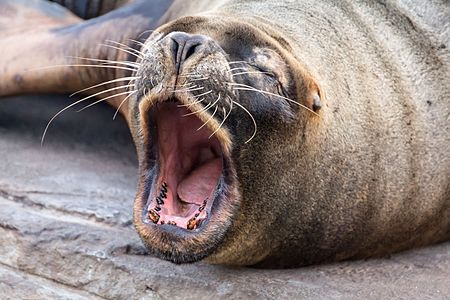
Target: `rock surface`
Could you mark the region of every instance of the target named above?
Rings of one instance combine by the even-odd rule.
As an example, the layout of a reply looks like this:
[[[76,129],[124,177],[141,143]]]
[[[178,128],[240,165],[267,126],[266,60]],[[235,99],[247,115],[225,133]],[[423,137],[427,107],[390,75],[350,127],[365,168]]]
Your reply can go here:
[[[0,100],[0,299],[238,299],[384,299],[388,298],[409,299],[450,299],[450,242],[394,255],[390,257],[363,261],[353,261],[288,270],[265,270],[216,266],[200,263],[188,265],[176,265],[146,255],[132,224],[132,205],[136,183],[136,158],[129,133],[122,120],[112,121],[113,109],[100,105],[82,113],[66,112],[50,126],[43,148],[40,144],[40,138],[47,121],[69,101],[65,96],[32,96]]]

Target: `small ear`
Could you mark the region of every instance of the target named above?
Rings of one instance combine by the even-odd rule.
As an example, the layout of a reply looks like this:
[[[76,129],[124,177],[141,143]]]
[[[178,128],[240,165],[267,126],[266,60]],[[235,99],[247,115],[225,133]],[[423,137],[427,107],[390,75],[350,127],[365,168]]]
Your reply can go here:
[[[317,112],[322,108],[323,104],[322,94],[318,84],[314,81],[312,80],[309,85],[308,88],[307,96],[306,101],[306,106],[315,112]]]

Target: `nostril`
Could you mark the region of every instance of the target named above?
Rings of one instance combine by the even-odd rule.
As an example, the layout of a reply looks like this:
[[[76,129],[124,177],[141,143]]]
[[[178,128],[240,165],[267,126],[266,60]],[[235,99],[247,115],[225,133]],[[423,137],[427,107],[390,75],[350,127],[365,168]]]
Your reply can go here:
[[[184,60],[186,60],[195,53],[197,48],[200,44],[194,44],[192,45],[186,45],[184,50],[185,50]]]
[[[174,56],[174,60],[177,73],[178,74],[184,62],[188,59],[199,50],[200,47],[206,39],[202,36],[198,35],[191,35],[180,32],[170,34],[170,38],[172,41],[171,49]]]
[[[172,39],[173,43],[172,42],[171,48],[172,52],[174,55],[175,62],[179,61],[178,60],[178,54],[180,47],[179,43],[175,40]]]

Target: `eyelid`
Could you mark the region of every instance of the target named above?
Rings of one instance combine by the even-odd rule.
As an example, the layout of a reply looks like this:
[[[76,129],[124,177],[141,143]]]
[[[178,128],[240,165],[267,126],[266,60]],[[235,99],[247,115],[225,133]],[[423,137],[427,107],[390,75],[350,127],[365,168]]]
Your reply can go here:
[[[258,66],[253,66],[256,68],[260,71],[266,73],[265,75],[269,76],[275,80],[276,81],[277,89],[281,96],[288,97],[287,93],[282,83],[279,79],[277,75],[274,73],[266,70]]]
[[[278,78],[275,73],[260,66],[255,64],[249,63],[247,64],[249,65],[261,72],[262,72],[266,75],[272,77],[276,79]]]

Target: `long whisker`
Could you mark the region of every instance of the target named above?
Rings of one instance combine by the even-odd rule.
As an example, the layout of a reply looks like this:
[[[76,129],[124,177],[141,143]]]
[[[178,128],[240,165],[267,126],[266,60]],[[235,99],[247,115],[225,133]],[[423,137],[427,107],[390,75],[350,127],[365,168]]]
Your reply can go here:
[[[218,109],[218,105],[217,104],[213,113],[207,121],[197,129],[197,131],[201,130],[205,125],[206,127],[206,125],[215,115]]]
[[[204,76],[201,74],[191,73],[188,73],[180,75],[181,77],[185,76],[186,77],[200,77]]]
[[[176,89],[172,89],[172,93],[173,92],[177,90],[176,88],[180,88],[185,89],[195,88],[199,86],[195,84],[188,82],[190,83],[187,83],[183,85],[178,85],[175,87],[174,88]],[[186,86],[188,87],[184,88]],[[188,86],[186,85],[190,85]]]
[[[43,145],[46,134],[50,126],[55,119],[61,114],[65,111],[72,107],[73,107],[82,102],[96,95],[93,95],[92,96],[86,97],[75,102],[65,107],[59,111],[50,119],[45,128],[41,139],[41,146]],[[101,94],[101,93],[97,93],[96,96],[97,94]]]
[[[130,97],[136,93],[138,91],[136,90],[132,92],[127,96],[125,98],[120,104],[117,109],[113,117],[113,119],[114,121],[116,117],[122,106],[129,98]]]
[[[208,77],[203,77],[205,78],[200,78],[190,79],[188,80],[192,82],[193,81],[200,81],[207,80],[210,78]]]
[[[187,83],[189,84],[190,84],[190,85],[186,87],[180,86],[177,85],[175,88],[170,91],[172,92],[179,92],[188,91],[197,87],[199,86],[191,83]],[[178,90],[176,89],[179,88]]]
[[[243,63],[248,64],[248,62],[246,61],[232,61],[227,63],[230,65],[233,64],[239,64]]]
[[[95,59],[91,58],[77,57],[69,56],[69,58],[73,58],[78,59],[95,62],[100,62],[114,64],[119,64],[124,65],[138,69],[140,66],[140,64],[126,61],[117,61],[111,60]]]
[[[177,87],[184,87],[190,85],[193,87],[198,86],[194,84],[191,83],[191,82],[187,82],[181,85],[177,85]]]
[[[229,97],[226,98],[229,100],[230,104],[230,108],[228,113],[223,122],[224,123],[231,113],[233,108],[233,102],[231,98]]]
[[[120,78],[104,82],[90,87],[85,88],[76,92],[72,93],[69,97],[71,97],[75,95],[91,89],[104,85],[116,82],[125,81],[130,80],[130,82],[139,78],[141,77],[122,77],[124,78]]]
[[[319,116],[318,114],[306,106],[296,101],[286,97],[273,93],[257,89],[251,86],[245,85],[246,84],[232,83],[228,83],[229,85],[236,86],[234,89],[239,90],[251,91],[258,92],[262,94],[270,95],[276,97],[280,98],[293,103],[303,108],[304,108],[312,113],[317,116]]]
[[[56,65],[43,67],[28,69],[28,71],[37,70],[41,70],[54,68],[65,67],[87,67],[102,68],[106,68],[119,69],[123,70],[136,71],[135,69],[131,69],[131,68],[117,66],[105,65],[97,65],[79,64],[70,64],[66,65]]]
[[[146,33],[151,32],[152,34],[155,33],[159,35],[157,36],[161,36],[163,34],[155,30],[146,30],[142,32],[137,38],[138,39],[143,35]]]
[[[197,103],[200,103],[204,101],[205,99],[206,98],[201,98],[201,99],[194,102],[193,102],[186,104],[176,105],[179,107],[189,107]]]
[[[253,71],[249,71],[251,72],[243,72],[233,73],[232,76],[242,75],[247,74],[272,74],[269,72]]]
[[[242,109],[249,115],[253,122],[254,126],[254,132],[252,136],[244,143],[246,143],[250,142],[255,136],[257,131],[257,126],[256,122],[254,118],[248,110],[242,105],[237,102],[232,100],[232,102]]]
[[[133,93],[136,91],[126,91],[124,92],[108,96],[92,103],[88,105],[77,111],[78,112],[80,112],[86,109],[95,105],[108,99],[123,95],[131,93]]]
[[[222,121],[219,125],[218,128],[207,138],[211,138],[216,133],[217,133],[218,129],[219,131],[223,125],[225,121],[228,116],[229,113],[231,113],[231,109],[227,115],[227,113],[224,107],[222,107],[224,119]]]
[[[138,58],[143,58],[143,54],[142,52],[127,45],[122,43],[110,40],[105,41],[111,43],[124,47],[126,47],[126,49],[119,47],[114,46],[106,44],[101,44],[101,45],[119,50],[120,50],[127,53],[132,55]]]
[[[133,39],[127,39],[143,47],[147,50],[151,50],[148,48],[148,46],[141,42]]]
[[[208,104],[203,108],[197,111],[191,112],[184,115],[181,115],[184,117],[192,115],[199,113],[203,111],[207,111],[212,105],[212,102],[211,102]]]
[[[244,67],[235,67],[237,68],[232,68],[229,70],[228,71],[228,72],[232,72],[236,70],[248,70],[248,68]]]
[[[178,90],[174,90],[171,92],[190,92],[204,89],[204,87],[199,87],[195,88],[191,88]]]
[[[84,99],[80,99],[84,101],[97,96],[101,94],[106,93],[111,91],[116,90],[123,88],[126,88],[135,84],[127,84],[129,85],[118,86],[120,87],[115,87],[102,91],[96,93],[83,98]]]
[[[196,96],[197,98],[208,95],[208,94],[212,93],[212,90],[210,90],[208,91],[203,93]]]
[[[209,108],[213,106],[220,100],[221,94],[219,94],[218,98],[215,102],[211,102],[208,104],[202,109],[194,112],[188,113],[184,115],[182,115],[183,117],[199,113],[203,111],[205,111],[209,110]]]

